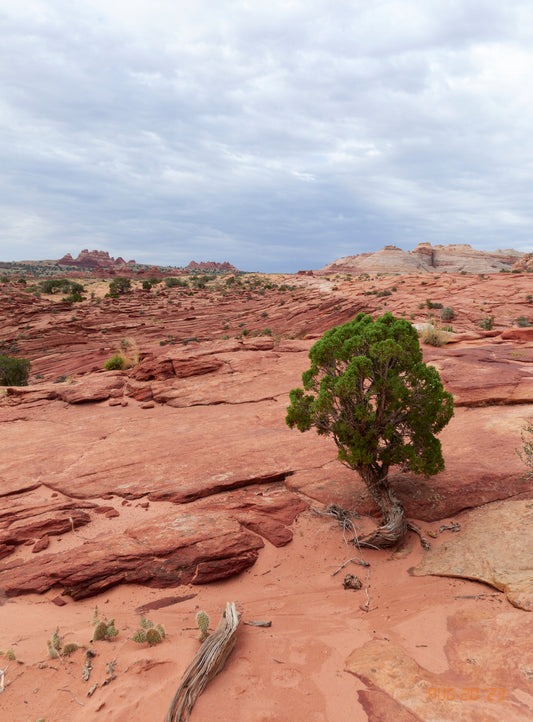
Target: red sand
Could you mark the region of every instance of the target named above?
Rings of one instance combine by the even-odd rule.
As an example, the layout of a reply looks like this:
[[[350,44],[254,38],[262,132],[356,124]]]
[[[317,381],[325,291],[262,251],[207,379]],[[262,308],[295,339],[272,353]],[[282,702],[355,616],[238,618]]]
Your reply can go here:
[[[331,720],[355,722],[368,719],[358,700],[358,690],[366,688],[356,677],[344,671],[345,660],[352,651],[372,639],[387,639],[401,646],[421,665],[435,674],[446,670],[447,618],[462,607],[471,607],[502,610],[503,596],[478,583],[454,579],[409,576],[407,569],[419,561],[421,553],[417,538],[411,538],[407,547],[397,554],[365,550],[364,558],[372,564],[369,569],[350,563],[334,577],[333,571],[355,553],[345,545],[341,530],[328,519],[306,511],[296,523],[294,541],[286,548],[275,548],[267,543],[256,564],[238,577],[201,587],[190,586],[164,590],[122,585],[91,599],[58,607],[51,602],[58,592],[6,600],[1,611],[0,634],[2,649],[12,648],[23,665],[2,658],[1,669],[9,665],[5,675],[6,688],[0,698],[3,722],[25,722],[43,717],[49,722],[163,720],[181,676],[199,647],[195,618],[197,609],[205,609],[210,616],[214,628],[227,601],[235,601],[244,621],[272,621],[271,629],[240,624],[237,644],[222,673],[210,683],[193,710],[192,720],[318,721]],[[163,624],[168,634],[161,645],[150,648],[130,640],[140,621],[135,608],[166,596],[196,594],[195,598],[147,613],[148,618]],[[85,653],[81,648],[69,658],[50,660],[45,645],[56,627],[65,638],[96,650],[90,682],[80,679]],[[96,604],[101,617],[115,618],[119,634],[114,641],[89,643],[92,633],[91,617]],[[343,590],[342,581],[347,572],[358,575],[368,589],[369,612],[361,610],[367,600],[366,591]],[[105,681],[107,664],[116,659],[116,680],[86,696],[93,684]],[[455,596],[485,594],[480,599],[464,600]]]

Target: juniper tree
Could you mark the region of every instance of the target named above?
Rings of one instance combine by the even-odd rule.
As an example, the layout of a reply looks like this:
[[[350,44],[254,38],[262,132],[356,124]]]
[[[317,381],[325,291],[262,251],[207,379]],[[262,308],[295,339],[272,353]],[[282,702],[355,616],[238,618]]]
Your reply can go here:
[[[416,330],[409,322],[387,313],[375,320],[361,312],[351,321],[328,331],[309,351],[311,366],[302,376],[303,387],[290,391],[290,405],[287,410],[286,423],[302,432],[315,428],[319,434],[332,436],[338,448],[338,458],[344,465],[358,472],[382,515],[381,525],[373,533],[359,540],[360,544],[382,548],[394,545],[411,529],[418,531],[406,518],[404,509],[394,490],[389,471],[392,466],[430,476],[445,468],[440,442],[436,437],[453,416],[453,400],[451,394],[444,390],[438,371],[424,363]]]

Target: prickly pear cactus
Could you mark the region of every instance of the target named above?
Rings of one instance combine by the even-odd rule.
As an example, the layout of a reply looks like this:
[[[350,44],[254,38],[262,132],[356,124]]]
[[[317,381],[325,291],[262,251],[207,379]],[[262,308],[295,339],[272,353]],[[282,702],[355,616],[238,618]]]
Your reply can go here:
[[[149,628],[146,632],[146,641],[152,646],[161,643],[162,637],[159,631],[155,628]]]

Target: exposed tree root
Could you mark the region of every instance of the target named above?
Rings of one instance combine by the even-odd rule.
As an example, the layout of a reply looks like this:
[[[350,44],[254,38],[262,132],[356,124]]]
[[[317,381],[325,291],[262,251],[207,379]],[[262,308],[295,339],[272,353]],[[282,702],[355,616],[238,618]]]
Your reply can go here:
[[[394,519],[376,529],[372,532],[365,536],[354,540],[354,545],[364,548],[384,549],[393,547],[400,542],[408,531],[412,531],[419,536],[421,545],[424,549],[429,550],[431,546],[428,540],[418,526],[404,518],[400,519]]]

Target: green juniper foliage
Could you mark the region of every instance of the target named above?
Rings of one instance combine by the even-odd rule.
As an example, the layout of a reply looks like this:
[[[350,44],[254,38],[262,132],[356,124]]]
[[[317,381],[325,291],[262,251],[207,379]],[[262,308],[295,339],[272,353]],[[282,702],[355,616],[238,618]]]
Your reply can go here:
[[[26,359],[0,355],[0,386],[27,386],[30,369],[30,361]]]
[[[403,509],[390,487],[388,473],[391,465],[432,476],[445,468],[439,440],[435,437],[453,416],[453,398],[444,389],[437,370],[423,362],[417,331],[409,322],[387,313],[375,320],[361,312],[354,320],[330,330],[309,350],[311,366],[302,376],[303,387],[291,390],[286,423],[302,432],[315,428],[319,434],[332,436],[338,448],[338,458],[344,464],[359,473],[383,515],[383,525],[389,524],[394,510],[404,519]],[[382,544],[378,534],[373,540],[375,546],[388,546],[393,542]],[[407,524],[402,522],[396,542],[407,530]]]

